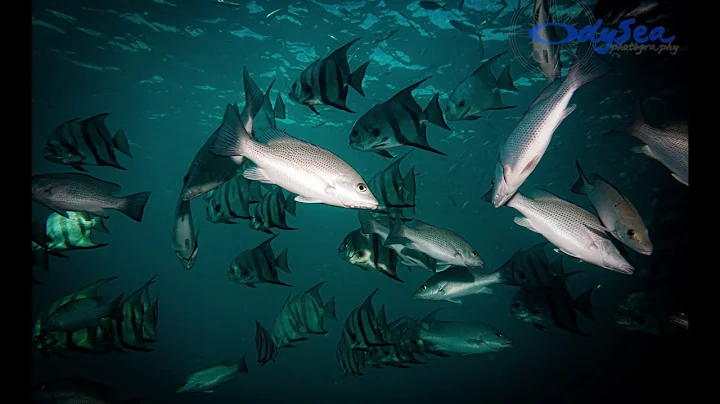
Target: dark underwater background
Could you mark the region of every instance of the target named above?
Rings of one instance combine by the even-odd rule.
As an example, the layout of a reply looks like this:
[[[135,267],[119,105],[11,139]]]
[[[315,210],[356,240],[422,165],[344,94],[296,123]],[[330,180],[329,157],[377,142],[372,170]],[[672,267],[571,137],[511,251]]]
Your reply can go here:
[[[686,302],[688,188],[672,178],[662,164],[629,150],[640,142],[628,136],[602,136],[631,117],[637,98],[649,99],[648,122],[687,120],[685,86],[688,52],[626,54],[610,59],[616,71],[578,91],[572,100],[579,108],[559,127],[544,158],[523,187],[540,186],[587,208],[586,200],[569,192],[577,177],[574,160],[578,158],[586,172],[597,172],[618,187],[637,207],[649,229],[656,251],[649,257],[628,253],[637,271],[630,277],[564,257],[566,271],[585,271],[568,281],[573,296],[592,285],[601,285],[592,298],[598,324],[581,319],[580,327],[592,336],[586,339],[557,329],[541,332],[513,318],[509,308],[515,288],[493,285],[494,294],[468,297],[462,305],[414,300],[413,293],[431,273],[419,270],[398,269],[403,283],[353,267],[338,256],[337,248],[346,234],[359,227],[355,210],[299,203],[296,216],[287,219],[295,231],[282,231],[272,245],[276,252],[288,248],[291,275],[280,274],[293,288],[266,284],[254,289],[228,281],[227,268],[236,255],[268,238],[243,222],[232,226],[207,222],[202,197],[192,202],[196,228],[200,229],[198,260],[192,270],[184,270],[170,247],[173,216],[182,180],[195,153],[219,125],[226,103],[243,102],[242,70],[245,65],[263,91],[276,78],[271,98],[282,92],[289,119],[277,123],[291,134],[333,151],[367,179],[390,163],[385,157],[351,150],[347,139],[353,123],[363,112],[407,85],[432,74],[427,86],[414,94],[423,107],[438,90],[442,107],[451,89],[484,59],[510,48],[499,28],[509,23],[516,4],[510,3],[485,41],[484,57],[478,53],[477,40],[454,30],[446,22],[450,12],[422,10],[413,1],[253,1],[235,9],[211,0],[97,1],[33,0],[32,55],[32,173],[73,171],[43,160],[44,141],[56,126],[72,118],[111,112],[107,122],[111,132],[122,126],[129,139],[134,158],[118,157],[127,170],[91,166],[91,175],[122,185],[122,194],[153,191],[140,224],[114,211],[106,222],[111,234],[94,234],[94,240],[110,244],[96,250],[69,252],[70,259],[52,259],[50,273],[34,267],[34,277],[44,284],[33,287],[32,318],[56,300],[104,277],[119,276],[100,290],[103,297],[133,292],[157,273],[150,295],[160,297],[157,337],[151,352],[114,353],[100,356],[77,353],[46,358],[32,349],[32,382],[64,376],[84,377],[116,388],[122,397],[143,397],[153,402],[194,403],[537,403],[652,402],[681,387],[683,369],[674,365],[688,353],[688,332],[658,335],[627,331],[615,323],[616,308],[631,292],[657,290],[674,302]],[[509,62],[519,94],[503,93],[503,100],[518,108],[494,112],[482,120],[450,123],[452,133],[429,125],[428,142],[447,156],[416,150],[402,164],[418,172],[416,217],[459,233],[478,249],[488,268],[497,268],[521,248],[529,248],[544,238],[513,223],[515,209],[495,208],[480,199],[490,186],[499,145],[547,82],[513,61]],[[515,348],[492,354],[427,358],[427,364],[401,368],[368,369],[362,377],[345,377],[335,354],[344,318],[376,288],[375,307],[385,304],[389,319],[422,315],[443,306],[437,317],[444,320],[477,320],[493,325],[514,340]],[[340,45],[330,34],[344,43],[358,36],[364,39],[350,64],[352,69],[371,59],[364,85],[366,98],[351,91],[347,105],[357,113],[322,110],[320,117],[285,97],[303,67]],[[330,332],[281,351],[277,360],[260,368],[255,361],[255,320],[269,326],[289,293],[299,293],[324,280],[323,297],[336,297],[339,323],[325,322]],[[239,360],[246,353],[250,372],[206,395],[175,395],[175,390],[189,373],[217,362]],[[462,16],[475,25],[492,16],[502,3],[466,0]],[[369,41],[394,27],[401,30],[380,45]],[[422,31],[400,23],[393,9],[411,17]],[[33,203],[33,219],[50,212]],[[682,44],[683,20],[672,20]],[[270,19],[265,15],[281,6],[286,8]]]

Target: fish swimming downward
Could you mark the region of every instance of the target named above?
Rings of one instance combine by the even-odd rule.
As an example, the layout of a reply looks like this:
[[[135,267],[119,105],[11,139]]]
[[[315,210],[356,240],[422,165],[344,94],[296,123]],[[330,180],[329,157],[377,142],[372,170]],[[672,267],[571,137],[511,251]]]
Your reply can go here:
[[[275,184],[296,195],[295,200],[302,203],[322,203],[336,207],[376,210],[379,204],[360,174],[342,159],[325,149],[293,137],[282,130],[274,128],[267,128],[255,134],[254,140],[243,125],[237,112],[229,106],[218,136],[211,147],[211,152],[223,156],[242,156],[252,161],[256,165],[245,170],[243,174],[248,179],[270,184]]]
[[[172,247],[181,263],[188,270],[193,267],[197,258],[199,232],[195,231],[194,226],[190,201],[179,198],[175,214],[175,224],[173,228],[172,241],[173,239]]]
[[[535,169],[548,148],[553,135],[559,126],[575,109],[576,105],[568,105],[575,92],[583,86],[609,73],[614,67],[595,55],[582,60],[575,54],[567,78],[561,82],[556,81],[545,88],[525,113],[509,136],[501,147],[496,167],[492,195],[492,204],[497,208],[506,203],[518,190]]]
[[[517,192],[506,205],[519,211],[522,215],[514,219],[515,223],[532,231],[542,235],[562,252],[570,256],[606,269],[629,275],[634,272],[633,266],[623,257],[607,234],[607,230],[596,216],[582,208],[551,193],[540,189],[532,189],[527,197]],[[491,190],[484,197],[485,201],[489,201]]]

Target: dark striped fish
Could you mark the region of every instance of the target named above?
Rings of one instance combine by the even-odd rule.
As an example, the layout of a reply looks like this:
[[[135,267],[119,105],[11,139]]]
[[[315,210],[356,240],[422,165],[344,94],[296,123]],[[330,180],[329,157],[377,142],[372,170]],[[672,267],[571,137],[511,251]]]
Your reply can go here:
[[[363,81],[369,61],[362,65],[355,71],[351,73],[347,56],[348,49],[361,38],[357,38],[337,49],[326,57],[315,61],[304,70],[293,84],[289,94],[290,99],[308,107],[315,113],[319,114],[314,105],[325,105],[349,112],[353,112],[347,107],[346,102],[348,94],[348,87],[355,89],[360,95],[365,96],[362,86]]]
[[[322,281],[312,287],[305,292],[296,296],[288,301],[287,308],[290,312],[295,320],[295,327],[301,334],[327,334],[324,324],[324,319],[327,317],[337,322],[335,310],[335,301],[334,297],[329,299],[327,303],[324,303],[319,291],[326,282]]]
[[[254,118],[253,129],[255,131],[260,131],[269,128],[276,128],[276,119],[285,119],[285,106],[280,94],[278,95],[275,107],[273,107],[270,95],[272,88],[275,82],[274,78],[265,93],[262,106],[255,119]]]
[[[211,147],[223,126],[221,122],[220,127],[210,136],[195,156],[183,180],[183,187],[180,196],[185,200],[190,200],[202,195],[216,188],[236,175],[238,166],[242,161],[242,157],[233,157],[219,156],[210,152]],[[240,116],[240,120],[247,132],[252,134],[254,121],[263,104],[263,93],[257,85],[251,78],[246,67],[243,68],[243,78],[245,97],[245,106],[240,113],[237,104],[232,105],[228,104],[222,122],[227,122],[229,116]]]
[[[426,121],[445,129],[450,130],[445,122],[439,103],[439,93],[435,94],[423,111],[412,95],[413,90],[431,77],[428,77],[415,83],[400,91],[390,99],[373,107],[364,114],[355,124],[350,135],[349,143],[352,148],[359,151],[378,153],[382,156],[390,158],[394,157],[386,150],[403,146],[412,146],[439,154],[446,155],[428,145],[426,134]]]
[[[282,282],[278,279],[278,269],[290,274],[290,270],[288,266],[287,248],[276,257],[270,244],[277,235],[275,235],[254,248],[246,250],[237,255],[230,266],[228,277],[230,281],[246,285],[253,288],[260,283],[267,283],[285,286],[293,286]]]
[[[274,361],[278,354],[278,348],[269,332],[256,320],[256,327],[255,342],[257,353],[257,362],[262,366],[263,366],[271,361]]]
[[[374,311],[372,304],[372,299],[379,289],[375,289],[365,300],[361,306],[353,310],[346,320],[344,330],[344,336],[348,341],[350,347],[362,349],[369,348],[376,346],[385,346],[390,344],[383,338],[387,324],[380,324]]]
[[[256,203],[262,199],[260,182],[247,180],[242,174],[238,174],[218,187],[205,194],[207,203],[206,210],[206,216],[207,220],[213,223],[237,224],[233,219],[251,219],[250,205]]]
[[[296,204],[295,195],[291,194],[286,198],[281,187],[275,186],[272,190],[265,193],[261,200],[255,208],[250,224],[253,229],[267,233],[272,234],[271,228],[275,228],[285,230],[296,230],[286,224],[286,211],[295,217]]]
[[[33,242],[41,248],[43,239],[49,253],[60,252],[82,249],[90,249],[102,247],[108,245],[105,243],[95,243],[92,239],[92,234],[94,230],[105,233],[110,233],[104,223],[103,218],[92,215],[86,212],[78,212],[68,211],[68,217],[55,213],[39,219],[33,223]]]
[[[32,176],[32,196],[33,200],[47,207],[64,216],[69,218],[68,211],[85,212],[108,219],[107,209],[117,210],[134,220],[141,222],[145,206],[150,196],[151,192],[142,192],[122,197],[112,196],[120,190],[120,185],[98,179],[89,175],[80,173],[52,173]]]
[[[546,331],[548,326],[553,326],[581,336],[589,336],[579,328],[576,311],[578,311],[591,320],[595,321],[591,299],[592,293],[598,286],[590,287],[576,298],[572,297],[566,286],[562,288],[549,288],[533,285],[525,285],[514,295],[511,307],[511,314],[521,321],[532,325],[539,330]]]
[[[476,120],[482,117],[482,113],[491,110],[498,110],[515,108],[517,106],[507,106],[502,102],[500,89],[517,92],[510,74],[509,64],[496,79],[492,72],[491,67],[496,60],[506,53],[505,51],[490,58],[484,62],[470,75],[461,81],[451,92],[446,106],[445,115],[448,121],[471,120]]]
[[[392,217],[403,217],[403,210],[407,208],[413,213],[415,212],[416,185],[415,178],[414,165],[404,177],[400,170],[400,163],[412,150],[393,162],[387,167],[379,172],[367,182],[369,187],[380,203],[380,207],[378,209]]]
[[[397,273],[397,265],[398,257],[394,250],[389,249],[383,245],[383,239],[377,234],[367,234],[362,233],[362,229],[358,229],[349,233],[343,240],[338,249],[338,252],[345,261],[362,269],[368,271],[374,271],[379,272],[397,281],[402,282]]]
[[[70,166],[80,171],[87,171],[81,166],[107,166],[125,170],[119,163],[115,154],[115,149],[132,158],[128,140],[125,135],[123,129],[119,129],[112,137],[104,121],[110,113],[103,113],[84,120],[77,118],[66,122],[57,127],[48,138],[44,155],[46,160],[59,164]]]
[[[275,104],[274,109],[275,119],[278,119],[282,120],[286,119],[286,107],[284,102],[280,93],[278,93]]]
[[[345,376],[349,375],[354,376],[362,376],[363,374],[361,370],[366,364],[366,357],[368,353],[362,350],[350,348],[346,339],[342,337],[336,351],[336,355],[345,374]]]

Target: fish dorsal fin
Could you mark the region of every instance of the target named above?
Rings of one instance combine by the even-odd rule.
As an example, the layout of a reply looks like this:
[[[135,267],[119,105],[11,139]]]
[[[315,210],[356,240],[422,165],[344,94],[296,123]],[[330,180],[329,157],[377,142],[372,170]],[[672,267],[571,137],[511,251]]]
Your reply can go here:
[[[438,308],[429,313],[424,317],[422,318],[421,322],[424,323],[430,323],[436,321],[435,317],[437,314],[441,309],[442,308]]]
[[[283,130],[275,128],[266,128],[255,133],[256,140],[261,143],[270,144],[273,142],[282,141],[293,140],[293,137]]]
[[[347,52],[349,48],[350,47],[355,43],[361,39],[362,38],[357,38],[353,40],[337,49],[327,56],[325,59],[336,59],[347,60]]]
[[[544,189],[540,188],[535,188],[529,192],[528,195],[532,200],[537,201],[551,201],[561,200],[563,199],[554,194]]]
[[[504,51],[490,58],[481,64],[470,76],[480,80],[488,80],[488,82],[495,83],[496,79],[491,70],[492,63],[508,51]]]
[[[401,90],[386,102],[389,103],[403,103],[408,98],[412,98],[412,91],[418,87],[418,86],[432,77],[433,76],[429,76]]]

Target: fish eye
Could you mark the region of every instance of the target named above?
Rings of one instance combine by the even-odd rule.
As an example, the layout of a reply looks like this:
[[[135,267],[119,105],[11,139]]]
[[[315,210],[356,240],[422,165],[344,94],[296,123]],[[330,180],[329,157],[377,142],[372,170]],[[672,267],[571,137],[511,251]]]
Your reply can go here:
[[[500,332],[499,332],[495,334],[497,335],[495,336],[499,337],[503,337],[503,334]]]
[[[491,180],[490,183],[491,187],[494,187],[494,182],[495,184],[494,180]]]
[[[376,128],[371,131],[371,135],[374,137],[378,137],[380,134],[380,130]]]
[[[346,249],[350,246],[346,243],[344,245],[343,243],[343,248]]]
[[[421,290],[426,290],[427,289],[427,285],[422,285],[421,288]]]
[[[188,383],[184,382],[182,383],[181,383],[180,387],[182,387],[186,386],[186,384]]]
[[[367,191],[367,186],[365,184],[361,183],[357,185],[357,189],[358,191],[363,193]]]
[[[186,174],[183,178],[184,183],[188,183],[187,182],[189,179],[189,174],[190,173]]]
[[[476,251],[472,251],[472,255],[476,257],[479,256],[478,252]]]
[[[358,134],[359,133],[358,130],[354,130],[352,131],[350,136],[352,137],[356,137]]]
[[[636,232],[634,230],[630,229],[628,230],[627,231],[627,236],[631,238],[635,238],[636,234]]]
[[[520,307],[521,306],[519,302],[515,302],[514,304],[513,302],[511,307],[514,309],[519,309]]]
[[[462,99],[458,104],[459,107],[464,107],[465,103],[464,99],[463,101]]]

